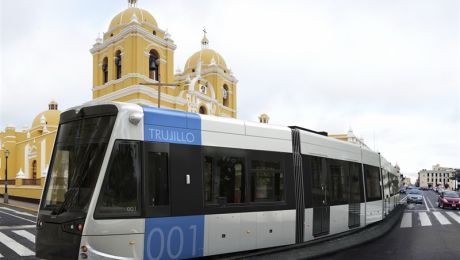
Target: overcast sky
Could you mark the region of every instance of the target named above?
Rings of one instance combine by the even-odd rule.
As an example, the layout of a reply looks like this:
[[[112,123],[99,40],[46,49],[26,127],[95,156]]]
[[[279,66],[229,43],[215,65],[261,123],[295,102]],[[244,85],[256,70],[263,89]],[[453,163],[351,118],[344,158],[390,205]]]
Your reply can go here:
[[[210,46],[222,55],[238,80],[238,118],[256,122],[258,114],[267,113],[272,124],[301,126],[331,133],[346,133],[350,127],[358,137],[363,137],[370,147],[381,152],[390,162],[399,164],[403,173],[415,178],[418,171],[424,168],[429,169],[436,163],[450,167],[460,167],[460,1],[454,0],[346,0],[319,0],[313,1],[297,0],[138,0],[138,7],[151,11],[161,29],[167,29],[178,47],[175,53],[175,68],[183,68],[187,58],[200,48],[203,27],[207,29]],[[89,51],[98,35],[107,30],[111,19],[127,7],[127,0],[89,0],[69,1],[47,0],[1,0],[0,63],[0,130],[10,123],[19,128],[30,126],[34,116],[45,109],[52,98],[58,102],[61,110],[80,104],[91,99],[92,77],[92,57]]]

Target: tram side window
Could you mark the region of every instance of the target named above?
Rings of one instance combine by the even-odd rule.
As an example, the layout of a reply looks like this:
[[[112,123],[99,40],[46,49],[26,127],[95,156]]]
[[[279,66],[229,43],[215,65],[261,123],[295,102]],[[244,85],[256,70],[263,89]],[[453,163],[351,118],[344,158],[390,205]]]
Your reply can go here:
[[[283,185],[284,183],[283,174],[280,162],[273,161],[251,160],[251,174],[250,172],[251,179],[251,201],[256,202],[269,202],[280,201],[284,200],[284,189]]]
[[[140,146],[138,142],[132,141],[116,141],[112,153],[110,161],[99,197],[95,213],[95,218],[114,217],[131,217],[140,216],[140,194],[139,189],[141,172],[140,159]]]
[[[382,199],[381,192],[380,179],[379,168],[373,166],[365,165],[364,164],[364,168],[366,183],[366,201],[373,201],[380,200]]]
[[[169,205],[169,187],[168,164],[168,153],[160,152],[148,152],[148,167],[151,171],[147,173],[149,175],[148,180],[149,206],[165,206]]]
[[[349,179],[348,167],[346,167],[346,163],[338,160],[328,159],[327,161],[328,169],[328,173],[331,179],[329,191],[330,193],[330,204],[333,205],[348,204],[348,177]]]
[[[206,204],[245,203],[245,175],[244,158],[228,156],[205,156],[204,160],[205,196]]]
[[[349,165],[349,171],[350,177],[349,181],[350,185],[349,184],[350,189],[349,191],[350,197],[349,199],[350,203],[355,203],[364,202],[363,187],[361,164],[350,162]]]
[[[395,195],[399,193],[399,188],[398,177],[392,174],[390,175],[392,179],[392,195]]]
[[[384,193],[384,197],[386,197],[386,194],[388,190],[389,180],[388,174],[386,170],[382,168],[381,170],[382,174],[383,189]]]
[[[203,169],[204,167],[205,192],[204,197],[205,195],[205,201],[208,202],[213,202],[213,189],[212,191],[213,185],[213,175],[212,177],[213,169],[213,158],[211,157],[206,157],[204,158],[204,162]]]

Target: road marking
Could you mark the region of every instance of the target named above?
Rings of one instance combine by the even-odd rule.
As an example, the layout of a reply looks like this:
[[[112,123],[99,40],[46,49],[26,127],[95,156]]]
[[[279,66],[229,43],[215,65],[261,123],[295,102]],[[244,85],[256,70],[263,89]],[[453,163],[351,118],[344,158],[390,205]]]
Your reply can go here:
[[[16,253],[21,256],[31,256],[35,255],[35,253],[17,242],[4,234],[1,231],[0,234],[0,242],[11,249]]]
[[[0,230],[4,230],[19,229],[28,229],[37,227],[34,225],[19,225],[17,226],[0,226]]]
[[[435,211],[437,212],[433,212],[433,214],[440,223],[442,225],[451,224],[451,222],[443,215],[439,212]]]
[[[453,212],[446,212],[446,214],[450,216],[452,218],[458,223],[460,224],[460,216],[456,214]]]
[[[428,200],[426,200],[430,205],[433,210],[434,208],[434,207],[429,198]]]
[[[407,199],[407,195],[401,199],[400,202],[402,202],[406,200]]]
[[[420,222],[422,226],[431,226],[432,224],[426,212],[420,212],[418,213],[420,221]]]
[[[13,230],[15,231],[11,231],[25,238],[34,243],[35,243],[35,235],[34,235],[31,233],[27,231],[23,230]]]
[[[0,213],[1,213],[15,217],[21,219],[25,220],[32,223],[34,223],[36,222],[25,218],[14,215],[3,211],[0,211]]]
[[[400,227],[403,228],[408,228],[412,227],[412,213],[404,213],[401,223]]]
[[[15,209],[11,209],[6,207],[0,207],[1,210],[6,210],[11,211],[17,214],[20,214],[26,216],[35,217],[37,216],[29,213],[13,210]]]
[[[424,202],[425,200],[425,206],[428,212],[431,210],[429,208],[427,202],[424,195],[423,197],[422,195]]]

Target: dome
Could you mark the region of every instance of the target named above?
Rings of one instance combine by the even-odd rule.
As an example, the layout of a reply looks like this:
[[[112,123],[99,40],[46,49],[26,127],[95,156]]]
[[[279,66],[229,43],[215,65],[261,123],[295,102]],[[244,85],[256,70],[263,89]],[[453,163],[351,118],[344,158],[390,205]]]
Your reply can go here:
[[[195,69],[201,57],[201,61],[202,65],[208,65],[212,63],[214,63],[218,65],[224,69],[228,69],[224,59],[223,58],[220,54],[213,50],[208,48],[204,48],[194,54],[187,60],[184,71]]]
[[[143,9],[135,7],[130,7],[116,15],[112,20],[108,29],[108,32],[111,32],[121,26],[129,24],[135,18],[144,28],[149,30],[154,28],[158,26],[156,21],[152,15],[147,11]]]
[[[57,109],[57,105],[58,105],[54,100],[49,103],[49,110],[39,113],[33,120],[31,129],[35,129],[34,128],[43,126],[43,123],[49,126],[58,126],[60,120],[60,116],[61,112]]]

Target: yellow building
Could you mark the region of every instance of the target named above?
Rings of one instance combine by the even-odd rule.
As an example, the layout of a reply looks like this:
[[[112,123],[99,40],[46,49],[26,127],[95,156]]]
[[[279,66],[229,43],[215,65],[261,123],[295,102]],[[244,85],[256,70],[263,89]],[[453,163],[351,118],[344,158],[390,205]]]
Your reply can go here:
[[[98,38],[90,51],[93,56],[93,100],[87,103],[98,103],[110,101],[131,102],[143,105],[157,106],[159,102],[161,107],[212,115],[237,118],[237,81],[221,55],[210,48],[205,31],[201,44],[201,48],[187,60],[183,70],[174,72],[174,53],[176,46],[168,32],[159,28],[156,19],[147,11],[136,7],[136,0],[129,0],[129,7],[114,17],[102,39]],[[5,152],[9,150],[8,167],[8,193],[10,197],[36,200],[40,198],[45,179],[58,126],[60,113],[57,109],[57,103],[51,102],[48,110],[37,115],[30,129],[18,131],[13,127],[6,127],[4,132],[0,132],[0,193],[4,194]]]
[[[334,138],[339,140],[349,142],[360,145],[360,146],[364,147],[369,148],[364,142],[365,141],[361,138],[355,137],[357,136],[353,133],[352,129],[348,129],[350,130],[346,133],[348,134],[328,134],[328,137]]]
[[[39,201],[46,176],[59,122],[60,113],[57,103],[53,101],[49,103],[48,110],[39,113],[34,119],[30,128],[17,131],[15,127],[11,126],[7,126],[4,132],[0,132],[0,193],[4,194],[5,175],[6,165],[6,151],[9,151],[7,177],[9,197],[15,198],[18,197]]]
[[[174,71],[174,53],[176,46],[168,32],[159,28],[158,23],[148,11],[136,7],[136,1],[130,0],[130,6],[114,17],[102,39],[98,38],[90,51],[93,56],[93,103],[113,101],[129,102],[146,105],[157,106],[159,102],[161,107],[212,115],[237,118],[237,104],[236,100],[237,88],[237,81],[221,55],[215,51],[209,48],[209,42],[205,32],[201,43],[202,47],[186,61],[183,71]]]

